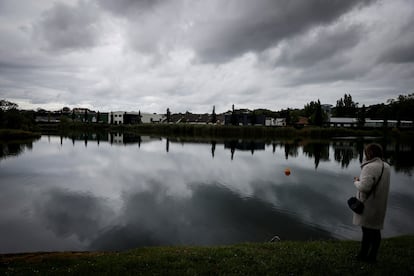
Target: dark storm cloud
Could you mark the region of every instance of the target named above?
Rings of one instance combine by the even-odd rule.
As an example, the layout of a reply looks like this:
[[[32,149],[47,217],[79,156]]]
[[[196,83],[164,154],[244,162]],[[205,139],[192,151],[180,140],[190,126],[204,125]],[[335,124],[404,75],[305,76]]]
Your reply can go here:
[[[215,22],[208,21],[200,28],[208,32],[199,32],[200,35],[196,41],[196,48],[200,55],[205,59],[218,61],[229,58],[234,57],[249,51],[259,52],[277,44],[281,40],[297,35],[315,26],[331,23],[343,14],[358,6],[365,5],[373,1],[322,1],[318,0],[312,1],[260,1],[234,2],[232,7],[226,11],[230,14],[229,19],[225,18]],[[209,32],[210,26],[213,26],[214,31]]]
[[[411,89],[413,81],[413,6],[410,0],[325,1],[321,0],[228,0],[191,1],[187,0],[118,0],[33,1],[15,0],[2,0],[0,11],[0,95],[28,108],[38,108],[33,103],[41,103],[44,108],[58,109],[66,105],[87,105],[94,109],[135,109],[130,99],[138,99],[143,104],[138,108],[151,112],[164,112],[167,106],[179,111],[205,112],[206,108],[215,105],[221,111],[234,103],[252,108],[264,107],[274,109],[303,106],[308,100],[314,100],[316,94],[332,104],[350,87],[362,88],[355,97],[371,99],[364,104],[376,103],[371,95],[381,93],[375,100],[387,99]],[[254,91],[251,97],[246,97],[244,91]],[[326,85],[337,86],[334,91]]]
[[[397,33],[392,39],[388,39],[387,43],[380,48],[384,49],[378,60],[379,62],[390,63],[410,63],[414,62],[414,31],[413,27],[414,23],[414,5],[412,5],[411,8],[406,10],[410,13],[409,19],[397,29],[395,27],[393,31]]]
[[[282,43],[280,56],[276,59],[276,66],[290,66],[303,68],[304,67],[309,67],[345,53],[351,48],[358,44],[362,36],[363,32],[361,26],[351,26],[349,27],[341,27],[322,29],[312,32],[312,36],[306,35],[294,38]]]
[[[99,22],[99,13],[91,2],[80,1],[77,5],[73,6],[58,2],[49,10],[43,13],[41,20],[34,26],[34,35],[44,41],[47,49],[54,51],[83,49],[95,46],[98,41],[99,35],[98,20]]]
[[[370,0],[362,1],[353,0],[349,1],[296,0],[292,1],[279,0],[241,1],[221,1],[189,2],[181,0],[169,1],[111,1],[107,0],[98,2],[104,8],[114,13],[128,18],[130,25],[130,41],[137,50],[145,52],[149,49],[156,50],[160,48],[173,47],[179,44],[193,48],[202,60],[206,62],[224,62],[250,51],[259,52],[273,46],[282,40],[301,33],[315,26],[331,23],[354,8],[374,2]]]
[[[128,14],[133,16],[137,13],[144,12],[160,3],[166,1],[158,0],[120,0],[116,1],[112,0],[97,0],[97,4],[105,9],[110,11],[118,15],[123,16],[128,15]]]
[[[409,38],[411,39],[405,39],[405,40],[394,43],[393,47],[389,49],[383,53],[379,60],[383,62],[392,63],[413,63],[414,61],[414,32],[410,34],[413,35]]]

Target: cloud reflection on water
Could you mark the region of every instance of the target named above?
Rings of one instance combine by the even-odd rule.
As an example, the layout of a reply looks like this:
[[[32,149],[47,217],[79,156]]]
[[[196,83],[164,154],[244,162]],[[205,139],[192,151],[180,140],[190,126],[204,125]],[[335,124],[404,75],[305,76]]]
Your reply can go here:
[[[2,221],[15,221],[5,226],[5,231],[0,231],[0,252],[10,252],[63,249],[68,250],[94,250],[125,249],[145,245],[200,244],[225,244],[249,241],[267,241],[276,234],[283,239],[311,239],[354,238],[359,236],[359,229],[351,226],[351,214],[344,201],[355,192],[351,178],[359,173],[358,149],[350,147],[353,156],[345,167],[335,160],[335,150],[350,144],[291,144],[287,147],[281,143],[265,145],[264,150],[251,142],[246,146],[234,144],[227,147],[221,143],[184,143],[171,140],[142,138],[138,147],[135,143],[111,146],[110,142],[86,143],[51,136],[50,141],[44,138],[35,144],[32,151],[19,156],[19,161],[8,159],[0,167],[0,178],[8,181],[6,186],[2,180],[0,199],[0,217]],[[393,179],[396,183],[391,192],[389,217],[386,221],[385,236],[414,231],[414,224],[407,221],[411,213],[411,203],[414,193],[407,185],[413,177],[393,172]],[[29,236],[34,241],[31,246],[21,242],[22,228],[29,228],[36,231]],[[292,174],[288,177],[283,174],[284,167],[291,167]],[[397,202],[393,195],[405,195],[402,202]],[[39,243],[35,241],[46,240],[49,234],[49,243]],[[14,240],[13,246],[3,241]],[[233,159],[230,154],[234,146]]]
[[[323,239],[332,238],[329,233],[317,227],[310,227],[302,222],[298,217],[274,208],[271,204],[253,197],[243,198],[225,187],[213,184],[189,185],[193,196],[184,198],[178,198],[167,195],[165,186],[161,183],[153,183],[151,191],[133,193],[126,196],[125,201],[125,208],[121,216],[122,225],[118,225],[104,233],[91,244],[91,248],[99,250],[105,249],[120,250],[138,246],[187,244],[194,245],[228,244],[246,241],[266,242],[277,234],[281,237],[289,237],[289,239]]]

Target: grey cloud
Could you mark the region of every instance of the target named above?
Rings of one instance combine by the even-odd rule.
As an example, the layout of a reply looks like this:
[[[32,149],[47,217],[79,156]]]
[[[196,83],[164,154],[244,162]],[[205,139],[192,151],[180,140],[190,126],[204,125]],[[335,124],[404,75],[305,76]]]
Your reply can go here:
[[[291,37],[318,25],[330,23],[352,9],[373,2],[372,0],[360,1],[327,1],[315,0],[309,1],[299,0],[289,1],[281,0],[277,1],[271,0],[250,1],[246,0],[238,1],[221,1],[189,2],[182,0],[168,1],[107,1],[99,1],[99,5],[119,15],[127,16],[129,23],[130,42],[138,51],[155,51],[165,48],[170,49],[177,45],[189,47],[194,49],[203,62],[224,62],[248,52],[260,52],[276,44],[282,40]]]
[[[333,62],[329,65],[323,63],[305,70],[301,70],[297,75],[293,77],[288,81],[288,85],[292,86],[308,84],[318,84],[334,82],[339,81],[353,81],[357,79],[362,78],[369,73],[371,69],[368,65],[360,66],[356,66],[351,63],[347,63],[346,61],[342,61],[338,62]],[[331,64],[337,64],[337,67]]]
[[[0,91],[1,96],[7,98],[17,98],[28,99],[33,104],[47,104],[54,101],[63,101],[69,104],[78,104],[86,98],[82,90],[77,86],[88,86],[87,82],[71,75],[74,73],[72,69],[64,66],[51,63],[42,65],[38,64],[38,60],[34,59],[33,61],[28,60],[28,64],[24,64],[17,61],[14,63],[0,63],[0,72],[3,78],[7,79],[7,82],[1,82]],[[46,64],[46,59],[43,60]]]
[[[240,0],[219,1],[159,0],[154,1],[112,0],[86,0],[45,2],[32,0],[29,5],[22,0],[0,1],[2,22],[0,29],[0,96],[34,108],[52,102],[49,108],[56,109],[63,105],[87,104],[96,109],[143,109],[153,112],[164,112],[167,106],[178,112],[190,111],[203,112],[215,104],[218,110],[227,110],[232,103],[252,108],[263,107],[274,109],[303,106],[306,101],[315,99],[315,93],[329,89],[326,84],[334,84],[339,91],[352,86],[361,88],[360,97],[373,99],[368,91],[384,91],[384,98],[391,98],[409,90],[413,82],[413,58],[412,6],[410,0],[383,1],[261,0],[256,1]],[[307,84],[312,84],[307,94],[301,93]],[[253,91],[250,98],[243,91]],[[138,108],[131,98],[140,101]],[[249,61],[248,56],[254,56],[254,61]]]
[[[286,41],[286,43],[282,43],[280,56],[276,59],[276,66],[290,66],[303,68],[309,67],[341,54],[345,51],[357,45],[362,37],[362,26],[354,26],[346,27],[338,26],[340,27],[321,29],[314,34],[305,36],[300,36]]]
[[[249,1],[239,5],[235,5],[228,11],[231,19],[224,18],[214,21],[209,20],[199,25],[198,35],[195,40],[195,47],[203,59],[217,61],[225,60],[250,51],[259,52],[275,45],[282,40],[301,33],[313,27],[323,24],[327,24],[333,21],[356,6],[363,5],[373,1],[253,1]]]
[[[380,62],[391,63],[414,63],[414,32],[413,28],[414,22],[414,5],[412,5],[407,7],[408,15],[406,15],[407,19],[405,20],[404,24],[401,24],[400,28],[395,30],[398,32],[394,39],[393,39],[382,47],[386,49],[382,54],[379,59]]]
[[[145,12],[149,9],[154,7],[160,3],[166,1],[158,0],[103,0],[97,0],[97,4],[103,8],[115,14],[122,16],[128,15],[135,16],[136,13]]]
[[[43,13],[42,19],[33,26],[35,36],[43,40],[46,44],[46,48],[53,51],[83,49],[95,46],[97,44],[99,36],[99,15],[94,4],[90,2],[80,1],[77,5],[73,6],[58,2],[49,10]]]
[[[405,40],[394,43],[393,47],[387,50],[380,56],[379,61],[380,61],[388,63],[410,63],[414,62],[414,33],[411,33],[411,35],[410,39],[405,39]]]

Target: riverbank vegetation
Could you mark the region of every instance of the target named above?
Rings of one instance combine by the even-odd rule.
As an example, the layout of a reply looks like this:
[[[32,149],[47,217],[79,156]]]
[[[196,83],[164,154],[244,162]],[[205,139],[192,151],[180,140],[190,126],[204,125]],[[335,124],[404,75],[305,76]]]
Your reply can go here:
[[[36,111],[30,110],[19,110],[17,104],[4,100],[0,100],[0,129],[17,129],[29,131],[40,131],[44,134],[54,134],[67,135],[71,133],[101,133],[106,132],[131,133],[139,135],[154,135],[171,137],[234,138],[250,139],[311,138],[315,139],[352,136],[357,137],[372,136],[376,137],[412,139],[414,135],[413,128],[400,126],[402,120],[412,121],[414,117],[414,94],[401,95],[396,99],[391,99],[385,104],[358,107],[358,103],[354,102],[350,94],[345,94],[328,113],[322,107],[320,101],[313,101],[305,105],[303,109],[290,109],[278,111],[273,111],[265,109],[247,110],[237,110],[241,112],[246,112],[256,119],[248,124],[239,127],[233,117],[230,124],[222,125],[225,121],[225,115],[232,111],[216,115],[214,107],[212,114],[193,114],[198,118],[205,117],[210,119],[204,120],[202,124],[193,124],[177,115],[178,120],[172,120],[173,115],[168,108],[166,117],[158,123],[144,123],[140,120],[132,124],[132,121],[125,121],[121,124],[109,124],[108,116],[105,120],[98,110],[94,121],[88,112],[95,112],[84,108],[73,108],[71,113],[70,108],[65,107],[58,111],[48,111],[40,109]],[[359,123],[352,127],[330,127],[327,122],[328,114],[339,117],[357,117]],[[284,120],[283,126],[264,127],[264,122],[259,125],[251,125],[258,117]],[[365,118],[378,119],[384,120],[384,125],[377,128],[364,128]],[[397,124],[394,128],[386,122],[391,119],[396,120]],[[218,115],[222,116],[221,123],[216,123]],[[298,123],[300,118],[304,119],[304,123]]]
[[[38,132],[27,131],[23,130],[9,129],[0,129],[0,141],[9,141],[14,140],[12,141],[21,140],[36,139],[41,137],[41,134]]]
[[[63,124],[39,124],[38,126],[43,134],[51,134],[69,136],[74,133],[102,133],[106,132],[117,133],[126,133],[137,136],[144,135],[148,135],[168,137],[195,138],[212,139],[260,139],[264,140],[285,139],[298,139],[302,138],[319,139],[329,139],[337,137],[378,137],[407,140],[414,138],[414,131],[410,130],[388,129],[356,129],[352,128],[320,127],[314,127],[310,126],[301,128],[287,127],[244,126],[238,126],[216,125],[210,124],[206,125],[188,124],[149,124],[127,125],[93,124],[74,122],[75,123],[67,122]]]
[[[353,257],[359,248],[359,241],[310,241],[306,242],[294,241],[284,241],[272,243],[261,243],[206,247],[194,247],[180,246],[139,248],[124,252],[69,252],[16,254],[0,255],[0,275],[47,275],[51,274],[60,275],[68,274],[85,275],[218,275],[413,275],[414,269],[412,262],[414,258],[414,235],[394,238],[384,239],[381,245],[378,261],[375,265],[358,261]]]

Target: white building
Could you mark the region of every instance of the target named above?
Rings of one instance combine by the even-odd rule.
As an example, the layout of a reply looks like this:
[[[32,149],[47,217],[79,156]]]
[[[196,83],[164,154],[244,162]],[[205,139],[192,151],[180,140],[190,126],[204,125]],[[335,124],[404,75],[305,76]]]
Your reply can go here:
[[[265,126],[286,126],[286,118],[273,118],[267,117],[265,120]]]
[[[141,113],[141,119],[142,123],[160,123],[165,121],[166,120],[166,116],[164,114],[148,113]]]
[[[141,123],[159,123],[164,122],[166,118],[164,114],[148,113],[131,112],[119,111],[114,111],[109,113],[108,119],[108,123],[111,124],[125,124],[123,123],[132,124],[137,123],[137,122],[139,115],[141,116],[140,121],[141,119]]]
[[[329,123],[330,127],[354,127],[358,126],[358,119],[356,118],[347,118],[331,117]],[[398,127],[403,128],[411,128],[414,126],[413,121],[400,121],[399,124],[397,120],[388,120],[386,124],[387,128],[394,128]],[[364,127],[371,128],[381,128],[385,126],[385,124],[384,120],[380,119],[372,119],[366,118],[368,119],[365,119]]]
[[[108,123],[111,124],[123,124],[124,122],[124,115],[128,112],[120,111],[112,111],[114,112],[110,112],[108,118]]]
[[[357,125],[357,120],[356,118],[336,117],[331,117],[329,123],[330,126],[333,127],[353,127]]]

